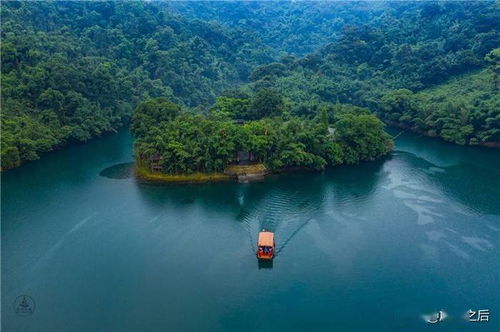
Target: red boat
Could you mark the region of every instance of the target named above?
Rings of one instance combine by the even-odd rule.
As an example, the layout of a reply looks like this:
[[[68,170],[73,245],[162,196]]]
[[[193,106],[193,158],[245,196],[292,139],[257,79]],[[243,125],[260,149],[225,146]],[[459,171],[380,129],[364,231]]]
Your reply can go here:
[[[274,234],[275,233],[264,230],[263,231],[259,233],[258,241],[257,246],[257,255],[258,259],[267,260],[271,260],[274,256],[275,246],[274,238]]]

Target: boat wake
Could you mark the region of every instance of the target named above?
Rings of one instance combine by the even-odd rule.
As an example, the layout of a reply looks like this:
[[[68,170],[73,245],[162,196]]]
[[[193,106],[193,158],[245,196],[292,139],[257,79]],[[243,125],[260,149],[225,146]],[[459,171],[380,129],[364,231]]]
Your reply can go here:
[[[263,229],[274,232],[276,237],[276,248],[275,255],[281,253],[294,237],[303,230],[322,206],[323,196],[317,195],[312,199],[304,200],[304,195],[299,191],[290,191],[277,189],[266,194],[264,198],[255,203],[251,199],[245,198],[240,211],[236,219],[241,222],[242,226],[246,229],[250,243],[250,249],[254,252],[257,250],[256,245],[257,234]]]

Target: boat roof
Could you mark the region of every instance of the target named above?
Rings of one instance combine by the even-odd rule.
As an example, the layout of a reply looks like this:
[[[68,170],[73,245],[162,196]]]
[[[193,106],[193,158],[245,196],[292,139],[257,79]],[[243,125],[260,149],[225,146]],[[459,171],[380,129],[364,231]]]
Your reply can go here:
[[[260,246],[274,246],[274,233],[270,232],[261,232],[259,233],[258,244]]]

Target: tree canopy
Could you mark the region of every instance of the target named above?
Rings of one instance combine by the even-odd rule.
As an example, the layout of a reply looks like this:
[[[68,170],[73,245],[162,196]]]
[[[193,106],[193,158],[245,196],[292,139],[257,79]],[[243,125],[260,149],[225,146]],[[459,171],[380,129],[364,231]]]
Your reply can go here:
[[[264,63],[272,59],[264,46],[253,36],[231,31],[217,24],[182,18],[160,3],[136,2],[63,2],[55,1],[25,2],[9,1],[2,4],[1,16],[2,62],[2,169],[17,166],[24,160],[38,159],[39,154],[73,141],[84,141],[116,129],[129,121],[132,111],[140,100],[163,96],[179,104],[190,106],[209,105],[226,89],[245,80],[254,65]]]
[[[191,113],[207,116],[207,121],[233,119],[254,120],[281,118],[286,122],[300,117],[304,122],[316,120],[324,109],[343,109],[343,103],[369,109],[385,122],[459,144],[496,144],[499,140],[500,10],[496,1],[466,2],[206,2],[183,2],[45,1],[31,2],[9,1],[1,4],[1,37],[2,169],[18,166],[23,161],[36,159],[43,153],[72,142],[82,142],[114,130],[130,122],[133,110],[143,101],[150,102],[135,123],[147,123],[149,112],[166,112],[167,120],[174,118],[172,102]],[[326,112],[330,121],[336,119],[332,112]]]
[[[139,104],[133,115],[132,130],[137,139],[135,145],[135,153],[139,163],[150,166],[153,159],[160,157],[164,173],[177,174],[197,172],[220,172],[232,162],[237,151],[250,151],[257,161],[266,164],[270,169],[297,168],[319,169],[344,163],[354,164],[364,160],[372,160],[385,154],[392,149],[392,138],[385,133],[383,123],[366,109],[353,109],[348,105],[338,105],[331,122],[326,108],[314,119],[292,116],[284,116],[273,111],[254,119],[255,114],[249,106],[247,111],[251,116],[244,114],[220,115],[221,110],[215,107],[209,116],[178,112],[179,108],[163,99],[152,99]],[[226,97],[215,104],[237,105],[240,101]],[[259,93],[249,99],[250,106],[263,98]],[[237,122],[235,116],[253,119],[245,123]],[[275,97],[265,107],[271,109],[276,106]]]
[[[312,53],[299,58],[289,55],[281,57],[280,62],[256,67],[250,76],[252,82],[246,85],[243,90],[257,91],[265,88],[281,93],[293,115],[313,117],[320,111],[322,103],[347,103],[371,109],[389,124],[403,127],[432,136],[436,136],[457,144],[486,144],[499,142],[498,128],[500,71],[498,46],[500,42],[500,14],[497,1],[467,3],[447,2],[438,3],[412,2],[379,4],[368,11],[372,19],[361,24],[344,24],[342,30],[331,43]],[[309,5],[300,8],[306,11]]]

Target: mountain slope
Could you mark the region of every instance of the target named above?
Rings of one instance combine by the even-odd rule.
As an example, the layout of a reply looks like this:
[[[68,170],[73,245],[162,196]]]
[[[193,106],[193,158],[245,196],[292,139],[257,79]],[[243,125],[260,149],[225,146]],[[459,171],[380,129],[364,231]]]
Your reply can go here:
[[[134,2],[4,2],[2,9],[2,168],[15,167],[23,161],[37,159],[39,154],[72,141],[84,141],[112,130],[127,122],[135,105],[147,97],[165,96],[178,103],[190,106],[209,104],[223,91],[245,80],[253,65],[270,61],[270,53],[259,41],[240,33],[235,33],[216,24],[184,19],[153,3]]]
[[[415,94],[405,89],[393,91],[382,98],[382,106],[381,116],[385,120],[427,135],[440,137],[450,142],[461,144],[496,146],[500,140],[500,91],[497,85],[498,77],[490,68],[476,73],[468,74],[454,78],[444,84],[419,92]]]
[[[208,21],[215,21],[229,27],[238,29],[242,31],[252,32],[266,44],[279,52],[301,55],[313,52],[325,45],[336,40],[340,36],[345,25],[360,25],[369,22],[376,24],[380,17],[388,7],[385,2],[348,2],[326,1],[239,1],[177,1],[165,3],[166,5],[184,16],[197,18]]]
[[[390,9],[377,25],[346,26],[341,36],[334,42],[313,53],[300,58],[290,56],[282,57],[281,61],[256,67],[250,76],[253,81],[241,90],[258,91],[264,88],[273,89],[285,96],[291,109],[292,114],[311,117],[316,116],[322,104],[334,111],[335,103],[347,103],[370,108],[392,123],[409,127],[416,131],[438,136],[457,144],[488,144],[498,140],[496,118],[498,94],[487,82],[498,80],[500,57],[494,47],[500,44],[500,17],[499,4],[494,2],[468,3],[410,3],[396,4],[392,10],[398,10],[397,16]],[[438,86],[455,77],[487,68],[490,75],[480,74],[475,81],[485,81],[470,88],[476,91],[468,102],[471,116],[463,117],[460,123],[455,119],[458,106],[425,111],[429,121],[407,124],[408,120],[422,116],[414,104],[412,94]],[[462,84],[470,83],[463,79]],[[435,119],[436,124],[429,119]]]

